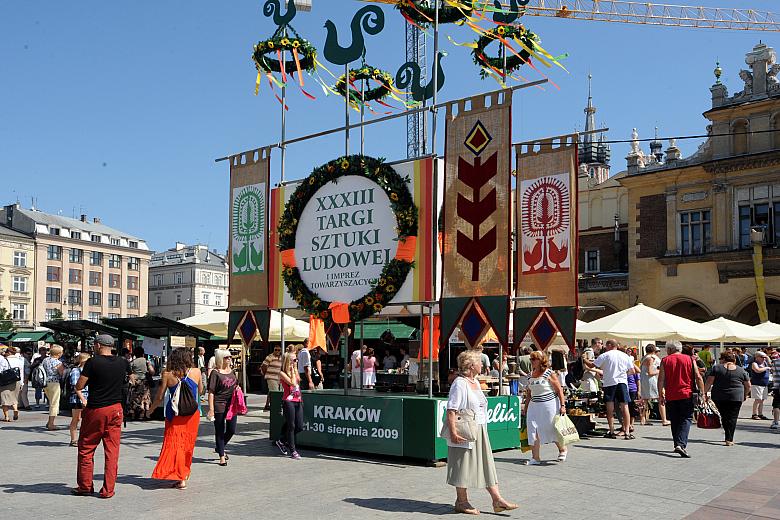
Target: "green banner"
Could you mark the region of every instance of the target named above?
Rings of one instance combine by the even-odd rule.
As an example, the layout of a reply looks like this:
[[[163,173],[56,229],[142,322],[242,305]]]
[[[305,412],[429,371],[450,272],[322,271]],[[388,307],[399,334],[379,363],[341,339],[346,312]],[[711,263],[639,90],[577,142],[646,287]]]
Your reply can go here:
[[[296,438],[301,445],[399,456],[403,456],[403,400],[365,397],[356,400],[335,395],[312,393],[304,393],[303,405],[304,429]]]
[[[516,396],[488,397],[487,420],[487,428],[489,432],[504,430],[518,430],[520,427],[520,399]],[[446,400],[442,400],[437,403],[436,432],[438,436],[444,422],[446,414]]]

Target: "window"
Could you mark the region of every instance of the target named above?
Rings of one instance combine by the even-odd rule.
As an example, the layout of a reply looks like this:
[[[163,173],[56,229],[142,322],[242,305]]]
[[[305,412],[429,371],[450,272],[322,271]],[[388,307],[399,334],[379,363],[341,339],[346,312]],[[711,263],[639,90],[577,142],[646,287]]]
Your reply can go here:
[[[52,287],[46,287],[46,303],[57,303],[59,304],[62,300],[61,299],[61,292],[60,288]]]
[[[222,304],[222,294],[220,293],[215,293],[215,305],[217,306],[221,306]]]
[[[109,277],[109,287],[112,288],[119,288],[120,286],[120,275],[114,274],[110,274]]]
[[[127,307],[130,309],[137,309],[139,306],[139,297],[135,295],[128,295],[127,298]]]
[[[61,231],[60,228],[52,227],[50,227],[49,230],[49,234],[51,235],[55,235],[59,236]]]
[[[98,234],[95,234],[91,235],[91,241],[94,242],[98,243],[102,242],[102,236]]]
[[[61,260],[62,254],[62,246],[50,245],[47,248],[47,258],[50,260]]]
[[[711,222],[710,217],[711,213],[708,209],[704,211],[693,211],[680,213],[680,236],[681,254],[688,255],[702,254],[710,250],[711,240]]]
[[[128,270],[135,270],[135,271],[139,270],[139,267],[140,259],[136,257],[128,257]]]
[[[130,289],[138,289],[138,277],[136,276],[128,276],[127,279],[127,288]]]
[[[108,264],[109,268],[121,268],[121,259],[122,259],[121,255],[112,254],[109,256],[109,260]]]
[[[71,231],[70,233],[70,237],[73,239],[81,239],[81,232],[79,231]]]
[[[13,276],[13,292],[27,292],[27,277],[19,276]]]
[[[82,305],[82,290],[68,289],[68,296],[67,305]]]
[[[181,294],[176,294],[176,303],[177,305],[181,304],[182,301]]]
[[[111,308],[119,308],[120,306],[120,294],[114,293],[110,293],[109,295],[108,302],[108,306]]]
[[[55,318],[58,314],[58,309],[54,309],[50,308],[45,310],[45,317],[47,321],[51,321],[55,319]]]
[[[14,251],[13,265],[16,267],[26,267],[26,262],[27,254],[26,252]]]
[[[101,313],[99,312],[89,312],[88,317],[89,320],[95,322],[99,322],[101,317]]]
[[[78,269],[69,269],[69,282],[71,283],[78,284],[82,283],[82,271]]]
[[[203,283],[206,284],[210,285],[211,283],[211,273],[203,273]]]
[[[83,250],[74,248],[70,249],[69,261],[72,263],[83,263]]]
[[[110,244],[112,245],[119,246],[121,243],[119,238],[110,238]]]
[[[599,250],[586,250],[585,255],[585,273],[596,273],[600,272],[600,254]]]
[[[154,284],[155,286],[159,286],[163,285],[163,275],[159,274],[154,276]]]
[[[215,274],[215,285],[222,286],[223,282],[223,279],[221,274]]]
[[[102,292],[90,291],[89,294],[89,305],[99,306],[102,305]]]
[[[202,301],[203,305],[210,305],[210,293],[205,292],[203,293],[202,294]]]
[[[129,247],[132,248],[138,248],[138,242],[136,241],[129,241],[128,244]]]
[[[68,320],[80,320],[81,318],[81,312],[79,311],[73,310],[69,310],[68,315]]]
[[[156,306],[160,306],[161,304],[161,295],[157,294],[159,295],[156,295]]]
[[[770,203],[757,203],[750,205],[743,205],[739,206],[739,229],[740,235],[739,248],[747,248],[751,247],[751,243],[750,234],[751,228],[760,227],[764,229],[765,233],[765,239],[770,242],[774,239],[778,229],[774,221],[778,218],[770,219]],[[779,205],[776,202],[771,209],[777,215],[776,209],[780,209]]]
[[[60,281],[60,269],[59,267],[51,266],[47,266],[47,281]]]
[[[113,319],[121,317],[119,316],[121,315],[114,313],[109,313],[108,316],[109,319]]]
[[[90,265],[98,266],[102,265],[103,261],[103,254],[102,252],[92,251],[90,254]]]
[[[181,272],[175,272],[174,275],[174,283],[177,284],[182,284],[183,273]]]
[[[12,319],[19,321],[27,321],[27,304],[19,303],[12,303]]]
[[[94,271],[90,271],[89,274],[89,285],[94,287],[98,287],[102,286],[102,274],[99,272]]]

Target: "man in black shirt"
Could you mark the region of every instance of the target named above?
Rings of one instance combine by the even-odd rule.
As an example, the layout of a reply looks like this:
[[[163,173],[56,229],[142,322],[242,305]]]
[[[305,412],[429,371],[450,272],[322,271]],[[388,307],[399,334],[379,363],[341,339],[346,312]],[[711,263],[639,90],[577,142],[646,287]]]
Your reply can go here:
[[[114,343],[114,338],[106,334],[98,335],[94,342],[95,356],[86,362],[76,387],[78,394],[88,385],[89,389],[87,405],[82,414],[82,422],[78,445],[77,487],[72,490],[75,495],[87,495],[94,492],[93,481],[94,452],[102,440],[105,456],[104,484],[98,495],[102,498],[111,498],[114,494],[114,488],[117,474],[123,412],[122,405],[122,389],[130,370],[128,362],[122,357],[117,357],[111,353]]]

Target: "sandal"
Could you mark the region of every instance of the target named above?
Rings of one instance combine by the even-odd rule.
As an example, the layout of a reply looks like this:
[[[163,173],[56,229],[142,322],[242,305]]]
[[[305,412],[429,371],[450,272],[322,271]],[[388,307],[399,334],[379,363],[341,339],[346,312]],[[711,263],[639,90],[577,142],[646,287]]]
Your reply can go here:
[[[173,484],[172,488],[180,490],[184,490],[187,489],[187,485],[185,481],[185,483],[178,482],[174,484]]]
[[[505,502],[505,505],[498,504],[493,502],[493,509],[495,513],[499,513],[514,510],[520,506],[518,504],[514,503]]]
[[[568,451],[566,451],[559,453],[557,460],[560,462],[565,462],[567,458]]]
[[[454,509],[456,513],[468,514],[473,515],[479,515],[480,511],[472,506],[469,502],[459,503],[455,502]]]
[[[629,433],[624,435],[624,440],[633,440],[637,438],[633,435],[633,434]]]
[[[617,437],[616,433],[614,432],[609,432],[604,435],[604,438],[612,439],[616,439]]]
[[[70,441],[69,446],[72,447],[78,447],[78,441]]]

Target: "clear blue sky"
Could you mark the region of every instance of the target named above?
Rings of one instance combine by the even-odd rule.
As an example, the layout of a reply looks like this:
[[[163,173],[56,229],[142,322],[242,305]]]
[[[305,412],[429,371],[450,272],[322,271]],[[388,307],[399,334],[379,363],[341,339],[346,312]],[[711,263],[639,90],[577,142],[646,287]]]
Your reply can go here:
[[[214,158],[278,141],[280,106],[264,84],[259,97],[253,95],[255,72],[250,58],[254,42],[273,33],[273,23],[261,15],[262,1],[165,0],[53,2],[6,0],[0,4],[0,200],[4,205],[17,199],[28,208],[34,195],[41,210],[102,217],[104,223],[146,239],[157,250],[171,247],[175,241],[202,242],[224,251],[227,243],[228,166]],[[592,72],[598,122],[610,127],[609,139],[627,139],[635,126],[643,137],[651,137],[656,125],[663,135],[702,134],[706,128],[701,113],[708,108],[715,60],[719,58],[731,93],[742,87],[737,72],[744,67],[744,54],[761,39],[780,49],[780,38],[775,34],[651,27],[528,17],[525,24],[542,37],[542,43],[554,56],[566,52],[569,73],[552,69],[551,76],[561,89],[527,90],[515,98],[514,133],[515,141],[564,133],[583,126],[588,72]],[[290,97],[288,136],[292,137],[342,124],[343,106],[335,96],[327,97],[310,81],[307,88],[319,98],[311,102],[295,91]],[[292,25],[321,49],[325,39],[324,21],[331,18],[343,32],[342,43],[348,41],[347,30],[353,12],[365,4],[351,0],[314,0],[314,11],[300,14]],[[443,38],[447,82],[440,96],[451,99],[497,88],[495,81],[479,79],[467,49],[452,46]],[[385,7],[388,24],[382,35],[368,39],[368,62],[394,73],[404,60],[403,19],[391,8]],[[332,137],[289,148],[288,178],[304,177],[313,167],[343,153],[343,137]],[[405,127],[401,123],[368,129],[366,153],[394,160],[405,157]],[[695,0],[696,5],[740,7],[780,11],[776,1]],[[627,145],[613,145],[613,172],[624,170]],[[475,39],[470,29],[458,28],[445,31],[460,42]],[[685,156],[695,151],[698,142],[679,142]],[[273,179],[278,179],[278,154],[274,154]],[[538,79],[536,72],[524,70],[526,78]]]

